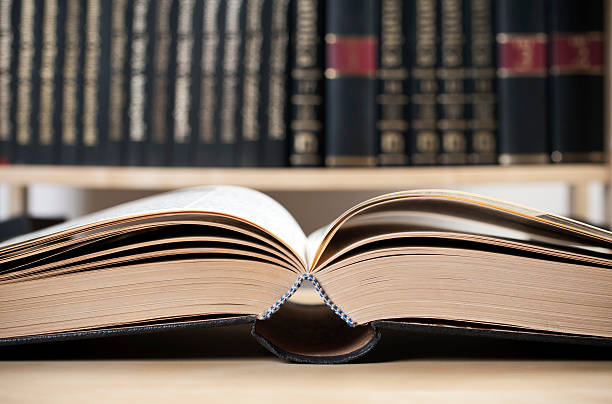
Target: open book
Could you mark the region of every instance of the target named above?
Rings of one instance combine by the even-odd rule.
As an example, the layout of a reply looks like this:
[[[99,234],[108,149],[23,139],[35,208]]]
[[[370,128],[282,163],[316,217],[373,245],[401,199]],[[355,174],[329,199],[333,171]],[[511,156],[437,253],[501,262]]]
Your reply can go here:
[[[245,188],[225,186],[181,190],[128,203],[4,242],[0,247],[0,343],[5,344],[138,332],[188,326],[220,325],[243,321],[254,322],[254,335],[274,352],[296,360],[341,361],[366,352],[377,340],[379,327],[429,327],[466,332],[607,344],[612,338],[612,233],[571,219],[476,195],[444,190],[418,190],[394,193],[374,198],[349,209],[328,226],[307,237],[285,208],[264,194]],[[305,281],[313,284],[321,305],[292,304],[290,298]],[[326,336],[311,337],[319,330]]]

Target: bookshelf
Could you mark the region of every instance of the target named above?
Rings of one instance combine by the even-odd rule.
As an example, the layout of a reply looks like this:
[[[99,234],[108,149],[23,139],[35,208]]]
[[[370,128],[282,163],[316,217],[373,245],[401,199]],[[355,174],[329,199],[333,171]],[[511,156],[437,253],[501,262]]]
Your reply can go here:
[[[588,206],[588,183],[599,182],[609,185],[612,172],[612,168],[605,164],[572,164],[568,165],[475,166],[372,168],[221,168],[135,167],[61,166],[19,165],[0,167],[0,182],[10,186],[12,213],[17,214],[24,212],[27,195],[27,186],[34,184],[56,184],[86,189],[141,190],[156,190],[161,191],[203,185],[231,185],[246,186],[263,191],[388,191],[419,188],[446,187],[471,184],[528,183],[540,183],[563,182],[571,185],[571,204],[572,214],[578,217],[586,217]]]

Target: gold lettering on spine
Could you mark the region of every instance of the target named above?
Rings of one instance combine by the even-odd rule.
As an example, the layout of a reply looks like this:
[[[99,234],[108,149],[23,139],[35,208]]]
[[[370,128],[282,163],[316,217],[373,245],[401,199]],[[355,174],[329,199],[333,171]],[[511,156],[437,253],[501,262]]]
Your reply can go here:
[[[412,156],[413,164],[437,164],[437,153],[439,149],[439,139],[436,133],[436,121],[437,117],[436,104],[436,97],[438,86],[435,69],[437,62],[437,0],[416,0],[416,14],[415,23],[416,37],[414,66],[412,70],[412,79],[415,84],[411,98],[413,110],[412,126],[415,132],[415,150]]]
[[[176,74],[175,103],[173,115],[174,123],[174,132],[175,142],[180,143],[187,143],[190,137],[191,129],[189,118],[191,99],[190,86],[191,88],[191,59],[193,47],[193,16],[194,0],[180,0],[179,5],[178,26]]]
[[[31,110],[32,75],[34,51],[34,0],[24,0],[21,6],[20,33],[19,60],[17,75],[18,82],[17,113],[16,119],[17,123],[17,144],[22,145],[29,144],[31,139]]]
[[[57,52],[57,38],[56,34],[57,22],[57,0],[49,0],[44,3],[43,20],[42,54],[41,58],[40,75],[41,82],[40,95],[39,128],[39,143],[42,145],[50,145],[52,142],[54,109],[54,90],[55,68]]]
[[[223,99],[221,109],[221,134],[220,138],[222,143],[235,143],[236,139],[235,113],[237,108],[236,101],[236,90],[238,78],[237,71],[239,62],[240,32],[240,23],[239,18],[242,5],[242,0],[227,0],[225,35],[225,47],[223,65],[224,76],[223,79]]]
[[[62,121],[62,140],[65,145],[76,145],[77,133],[76,121],[77,105],[78,101],[77,96],[78,65],[80,49],[80,38],[78,25],[80,13],[80,2],[76,1],[68,1],[65,27],[64,57],[63,78],[63,98]]]
[[[12,102],[11,85],[11,69],[12,45],[13,37],[11,28],[11,11],[13,3],[12,0],[1,0],[0,3],[0,141],[9,141],[11,130],[11,106]]]
[[[153,104],[152,108],[153,112],[152,121],[153,119],[152,138],[153,142],[159,144],[163,144],[165,140],[167,130],[166,117],[169,61],[168,57],[171,39],[170,32],[170,12],[172,0],[161,0],[157,2],[156,19],[155,42],[156,49],[154,59],[154,73]]]
[[[470,74],[473,81],[473,93],[471,97],[472,113],[469,126],[472,131],[472,153],[469,159],[475,163],[495,163],[496,142],[495,131],[497,127],[495,108],[496,99],[494,89],[495,72],[493,62],[493,38],[491,0],[471,0],[471,55],[472,65]]]
[[[219,8],[219,0],[210,0],[204,3],[203,47],[201,66],[202,70],[201,93],[200,122],[200,140],[204,143],[210,144],[215,142],[215,124],[214,120],[216,105],[216,96],[215,87],[217,80],[216,75],[217,51],[219,40],[217,19]]]
[[[305,164],[314,165],[320,164],[321,158],[317,153],[320,147],[318,134],[322,129],[322,122],[318,121],[317,110],[323,101],[319,94],[321,85],[322,71],[319,58],[318,49],[320,39],[317,31],[318,19],[318,0],[296,0],[297,13],[295,41],[295,66],[291,73],[295,86],[291,100],[295,113],[290,125],[294,133],[293,148],[295,153],[290,157],[292,164],[297,165]]]
[[[111,49],[110,108],[110,130],[109,137],[112,141],[116,142],[121,140],[123,136],[123,116],[125,101],[125,95],[124,85],[125,75],[126,45],[127,39],[125,15],[127,4],[127,0],[113,0],[112,5],[111,38]]]
[[[441,132],[443,153],[442,162],[448,164],[458,164],[466,162],[466,150],[467,146],[465,136],[466,123],[465,118],[465,99],[464,88],[465,72],[462,66],[464,61],[463,48],[464,41],[463,28],[463,15],[462,0],[442,0],[441,19],[441,62],[442,66],[438,71],[438,76],[441,80],[441,93],[438,97],[438,102],[441,106],[442,116],[438,121],[438,128]]]
[[[98,110],[98,104],[97,100],[98,88],[97,86],[99,74],[100,52],[100,5],[99,0],[88,0],[87,4],[86,21],[85,48],[84,83],[83,143],[87,146],[96,146],[98,143],[98,128],[97,124]]]
[[[132,27],[131,66],[130,97],[129,109],[130,135],[130,139],[136,142],[140,142],[144,141],[147,129],[147,123],[145,119],[146,87],[146,54],[148,42],[147,25],[147,12],[149,8],[149,0],[135,0]]]
[[[270,64],[269,103],[268,112],[269,116],[268,135],[271,139],[278,140],[284,139],[286,135],[285,111],[286,61],[288,42],[288,23],[287,18],[288,0],[272,0],[272,19]]]
[[[251,141],[255,141],[259,139],[259,124],[258,120],[259,100],[260,70],[261,59],[262,29],[261,13],[262,13],[263,0],[249,0],[247,3],[247,14],[244,64],[245,68],[243,91],[243,106],[242,135],[245,140]]]
[[[381,9],[380,67],[378,73],[381,84],[380,94],[377,98],[377,102],[380,106],[381,118],[377,123],[377,127],[380,133],[381,164],[405,164],[406,160],[404,155],[405,145],[404,133],[408,128],[408,123],[405,119],[404,109],[409,100],[404,92],[404,81],[408,75],[403,66],[403,47],[405,40],[402,30],[402,0],[382,0]]]

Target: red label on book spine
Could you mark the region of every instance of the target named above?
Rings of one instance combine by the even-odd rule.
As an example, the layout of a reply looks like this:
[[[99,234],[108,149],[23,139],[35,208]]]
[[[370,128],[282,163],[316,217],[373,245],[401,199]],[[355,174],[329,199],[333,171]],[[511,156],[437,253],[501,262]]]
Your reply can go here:
[[[338,78],[344,76],[351,76],[374,77],[377,65],[377,42],[375,37],[369,36],[340,36],[329,34],[326,37],[327,46],[326,49],[326,58],[327,62],[326,75],[327,78]]]
[[[554,33],[551,39],[552,51],[552,59],[551,74],[592,74],[599,75],[603,74],[603,38],[601,32],[591,32],[587,33]]]
[[[546,75],[547,71],[547,39],[545,34],[539,33],[533,34],[498,34],[497,38],[498,48],[498,76],[502,77],[525,76],[531,76],[538,77]]]

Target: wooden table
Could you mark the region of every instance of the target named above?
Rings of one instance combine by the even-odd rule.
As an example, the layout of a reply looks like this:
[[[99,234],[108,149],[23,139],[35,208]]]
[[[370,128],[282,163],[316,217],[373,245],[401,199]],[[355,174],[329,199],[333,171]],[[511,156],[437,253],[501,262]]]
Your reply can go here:
[[[276,359],[263,357],[251,359],[192,360],[74,361],[33,361],[0,363],[0,402],[66,402],[179,402],[188,401],[209,402],[214,401],[241,402],[246,398],[262,402],[345,402],[349,403],[404,401],[430,403],[439,401],[479,403],[562,402],[612,402],[612,362],[602,361],[405,360],[394,362],[322,366],[289,364]]]

